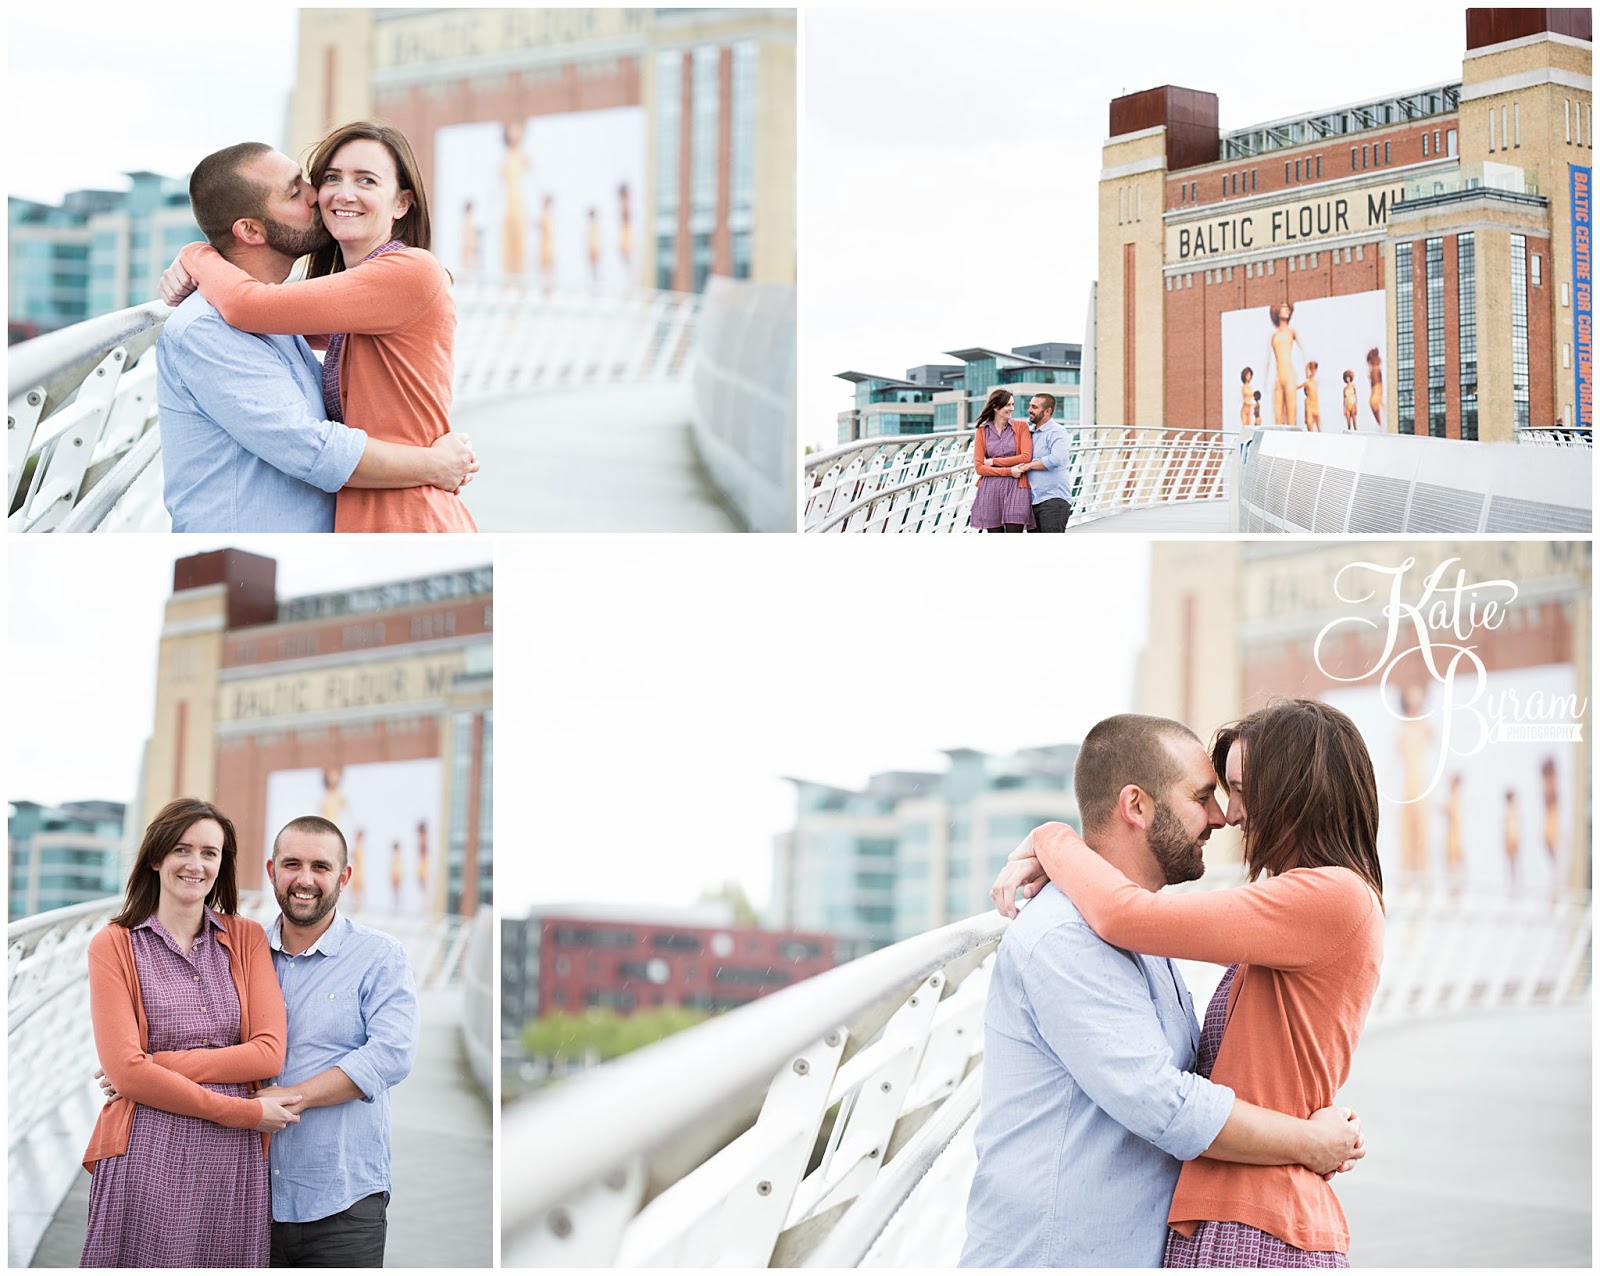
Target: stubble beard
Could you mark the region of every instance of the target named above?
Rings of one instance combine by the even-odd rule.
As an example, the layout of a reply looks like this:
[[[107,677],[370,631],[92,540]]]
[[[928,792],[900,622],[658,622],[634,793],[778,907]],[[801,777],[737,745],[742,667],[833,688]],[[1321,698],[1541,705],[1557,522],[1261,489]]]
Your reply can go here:
[[[297,258],[316,251],[332,241],[332,237],[318,213],[317,221],[301,231],[267,216],[262,217],[266,243],[269,248],[286,256]]]
[[[1171,885],[1197,880],[1204,875],[1203,846],[1205,839],[1191,836],[1170,806],[1163,802],[1157,804],[1148,835],[1149,847],[1161,870],[1165,883]]]

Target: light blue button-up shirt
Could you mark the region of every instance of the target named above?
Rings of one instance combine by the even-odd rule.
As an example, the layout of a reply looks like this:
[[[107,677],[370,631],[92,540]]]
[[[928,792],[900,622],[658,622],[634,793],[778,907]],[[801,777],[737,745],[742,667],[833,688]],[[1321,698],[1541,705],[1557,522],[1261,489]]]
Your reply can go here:
[[[1196,1157],[1213,1142],[1232,1111],[1233,1093],[1194,1074],[1200,1035],[1190,997],[1170,960],[1134,954],[1111,946],[1095,935],[1066,896],[1050,884],[1023,910],[1001,942],[987,999],[981,1108],[975,1134],[978,1162],[968,1201],[963,1267],[1160,1267],[1169,1209],[1181,1162]]]
[[[250,334],[231,327],[197,291],[171,313],[157,342],[157,393],[164,471],[164,501],[177,532],[332,532],[336,493],[348,481],[366,448],[366,432],[324,419],[320,365],[301,336]]]
[[[1044,462],[1047,468],[1040,470],[1029,470],[1027,475],[1031,491],[1031,502],[1037,505],[1049,499],[1058,498],[1070,501],[1070,441],[1066,430],[1052,418],[1032,430],[1032,458]]]
[[[267,932],[287,1011],[287,1058],[277,1084],[290,1087],[335,1066],[343,1071],[366,1098],[303,1111],[300,1121],[271,1136],[270,1152],[272,1215],[279,1222],[311,1222],[337,1213],[373,1193],[391,1193],[389,1089],[410,1074],[421,1031],[415,987],[403,946],[395,939],[336,914],[327,931],[303,954],[291,955],[282,949],[281,915]]]

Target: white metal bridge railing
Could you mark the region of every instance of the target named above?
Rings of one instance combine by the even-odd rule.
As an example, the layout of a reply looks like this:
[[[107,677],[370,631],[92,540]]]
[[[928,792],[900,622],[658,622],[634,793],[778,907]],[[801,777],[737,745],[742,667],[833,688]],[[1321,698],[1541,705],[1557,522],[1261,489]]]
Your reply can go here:
[[[973,430],[961,430],[914,436],[891,436],[855,443],[807,459],[805,530],[819,532],[966,532],[978,477],[972,465]],[[1068,429],[1071,445],[1069,489],[1075,527],[1108,515],[1173,503],[1227,500],[1230,496],[1233,453],[1238,435],[1232,432],[1154,427],[1088,426]]]
[[[966,1192],[972,1170],[971,1125],[978,1103],[988,959],[1007,923],[990,913],[904,941],[533,1095],[506,1110],[501,1127],[503,1255],[506,1266],[954,1266],[963,1236]],[[1452,1011],[1580,1002],[1590,994],[1591,899],[1576,891],[1554,901],[1442,898],[1396,891],[1389,898],[1385,961],[1369,1024],[1376,1027]]]
[[[87,955],[89,940],[121,909],[121,897],[112,897],[16,920],[7,926],[8,986],[7,1114],[8,1134],[8,1254],[10,1267],[27,1266],[48,1225],[81,1170],[81,1156],[102,1100],[93,1078],[97,1058],[89,1013]],[[419,986],[463,988],[463,1041],[466,1053],[487,1094],[493,1035],[492,928],[486,908],[477,919],[362,916],[360,920],[403,941]],[[240,911],[266,925],[277,913],[271,895],[245,892]]]
[[[162,302],[150,302],[46,334],[8,350],[8,445],[7,512],[11,532],[164,530],[171,525],[164,509],[153,346],[170,311]],[[556,389],[686,383],[692,371],[700,298],[682,294],[643,292],[624,297],[550,295],[516,282],[467,277],[456,282],[457,314],[454,406]]]

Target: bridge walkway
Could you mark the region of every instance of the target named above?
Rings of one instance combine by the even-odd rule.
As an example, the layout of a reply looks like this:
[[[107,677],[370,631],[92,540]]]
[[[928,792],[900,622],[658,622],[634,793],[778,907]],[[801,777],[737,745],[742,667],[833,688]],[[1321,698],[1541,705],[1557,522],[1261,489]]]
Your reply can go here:
[[[741,530],[701,465],[692,438],[689,388],[681,383],[542,391],[500,400],[471,403],[456,410],[453,424],[470,435],[482,468],[463,496],[481,531],[725,532]]]

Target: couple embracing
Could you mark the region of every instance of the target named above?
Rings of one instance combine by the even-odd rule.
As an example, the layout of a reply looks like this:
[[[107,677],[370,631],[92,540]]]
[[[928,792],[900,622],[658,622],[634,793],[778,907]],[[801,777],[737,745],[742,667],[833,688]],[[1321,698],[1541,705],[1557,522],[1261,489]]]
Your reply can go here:
[[[1378,981],[1384,927],[1376,781],[1367,748],[1349,717],[1317,701],[1276,702],[1217,732],[1210,751],[1180,722],[1124,714],[1096,724],[1082,743],[1073,778],[1084,837],[1063,824],[1044,825],[1017,849],[991,892],[1000,911],[1017,918],[1000,945],[987,1001],[982,1105],[975,1135],[978,1163],[968,1202],[964,1266],[1346,1267],[1350,1235],[1330,1180],[1365,1154],[1355,1114],[1335,1105]],[[1242,832],[1247,886],[1173,895],[1162,888],[1201,877],[1205,842],[1226,821]],[[1201,1027],[1173,957],[1227,966]],[[1219,782],[1227,795],[1226,817],[1216,800]]]
[[[267,870],[281,913],[268,930],[238,914],[237,847],[233,823],[211,803],[188,798],[169,803],[147,828],[128,881],[123,908],[89,944],[90,1008],[105,1102],[82,1160],[92,1177],[83,1267],[383,1266],[390,1187],[390,1090],[410,1073],[419,1041],[418,1005],[410,968],[399,942],[337,913],[336,905],[352,874],[345,841],[337,826],[317,815],[295,818],[276,837]]]
[[[316,146],[306,174],[295,161],[261,143],[241,143],[204,158],[190,176],[191,208],[208,242],[186,246],[161,280],[162,298],[175,308],[156,343],[157,385],[166,507],[178,532],[469,532],[477,529],[458,493],[479,467],[468,440],[450,426],[456,315],[449,274],[431,253],[431,221],[419,167],[405,136],[385,124],[367,121],[338,127]],[[299,259],[307,258],[303,279],[285,283]]]

